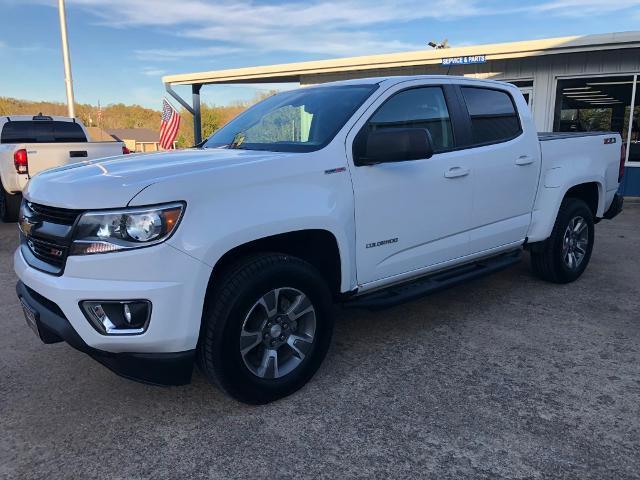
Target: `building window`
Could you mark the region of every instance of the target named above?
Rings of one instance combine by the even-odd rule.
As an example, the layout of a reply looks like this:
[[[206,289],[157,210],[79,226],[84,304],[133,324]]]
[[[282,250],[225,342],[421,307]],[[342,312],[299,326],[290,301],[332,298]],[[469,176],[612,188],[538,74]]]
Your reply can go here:
[[[507,83],[511,83],[519,88],[533,88],[533,80],[527,80],[521,81],[523,80],[517,80],[513,81],[505,80]]]
[[[554,131],[563,132],[611,131],[620,133],[624,141],[627,141],[630,114],[634,80],[634,76],[614,76],[612,77],[594,77],[562,80],[558,81],[555,111],[554,116]]]

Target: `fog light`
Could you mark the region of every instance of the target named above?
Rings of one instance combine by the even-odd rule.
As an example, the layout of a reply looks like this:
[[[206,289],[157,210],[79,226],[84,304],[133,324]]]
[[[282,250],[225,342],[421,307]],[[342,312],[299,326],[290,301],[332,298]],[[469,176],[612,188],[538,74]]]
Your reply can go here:
[[[148,327],[151,314],[151,302],[144,300],[135,300],[133,301],[84,301],[80,303],[81,310],[94,328],[100,333],[104,335],[135,335],[143,333]]]

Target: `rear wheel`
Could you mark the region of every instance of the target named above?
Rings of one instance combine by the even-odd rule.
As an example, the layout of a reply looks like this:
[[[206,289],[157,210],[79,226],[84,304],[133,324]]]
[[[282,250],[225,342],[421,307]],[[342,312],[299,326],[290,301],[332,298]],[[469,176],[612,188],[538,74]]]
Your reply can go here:
[[[19,211],[22,198],[21,194],[8,194],[2,185],[0,185],[0,218],[3,222],[8,223],[16,222],[18,219]]]
[[[568,283],[574,281],[582,275],[590,260],[594,243],[594,221],[592,212],[585,202],[576,198],[565,198],[562,203],[551,236],[537,249],[533,249],[531,253],[531,260],[534,273],[542,279],[556,283]]]
[[[300,259],[283,254],[264,254],[242,261],[222,277],[207,299],[203,316],[203,322],[198,351],[198,363],[207,377],[236,399],[251,404],[262,404],[287,396],[302,387],[316,372],[325,356],[331,339],[333,328],[330,291],[319,273],[314,267]]]

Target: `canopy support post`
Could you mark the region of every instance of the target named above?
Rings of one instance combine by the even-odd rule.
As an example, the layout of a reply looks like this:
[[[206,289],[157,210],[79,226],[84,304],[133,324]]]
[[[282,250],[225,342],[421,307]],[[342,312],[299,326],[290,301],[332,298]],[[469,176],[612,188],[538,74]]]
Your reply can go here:
[[[193,120],[194,138],[194,142],[196,146],[202,142],[202,132],[201,111],[200,90],[202,86],[201,84],[193,84],[192,87]]]
[[[165,88],[168,94],[173,98],[193,116],[194,138],[194,144],[197,145],[202,142],[201,104],[200,99],[200,90],[203,84],[192,84],[192,99],[193,105],[191,105],[176,92],[172,88],[171,84],[166,83]]]

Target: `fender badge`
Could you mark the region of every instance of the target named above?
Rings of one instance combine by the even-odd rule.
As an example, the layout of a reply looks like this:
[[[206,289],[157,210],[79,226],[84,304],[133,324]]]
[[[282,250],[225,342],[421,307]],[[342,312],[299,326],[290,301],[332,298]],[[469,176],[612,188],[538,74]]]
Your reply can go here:
[[[378,247],[385,245],[397,243],[398,241],[398,237],[397,237],[389,239],[376,242],[368,243],[367,243],[365,247],[366,249]]]
[[[346,171],[346,167],[338,167],[340,168],[336,168],[327,170],[324,171],[325,175],[327,175],[337,173],[341,173]]]

